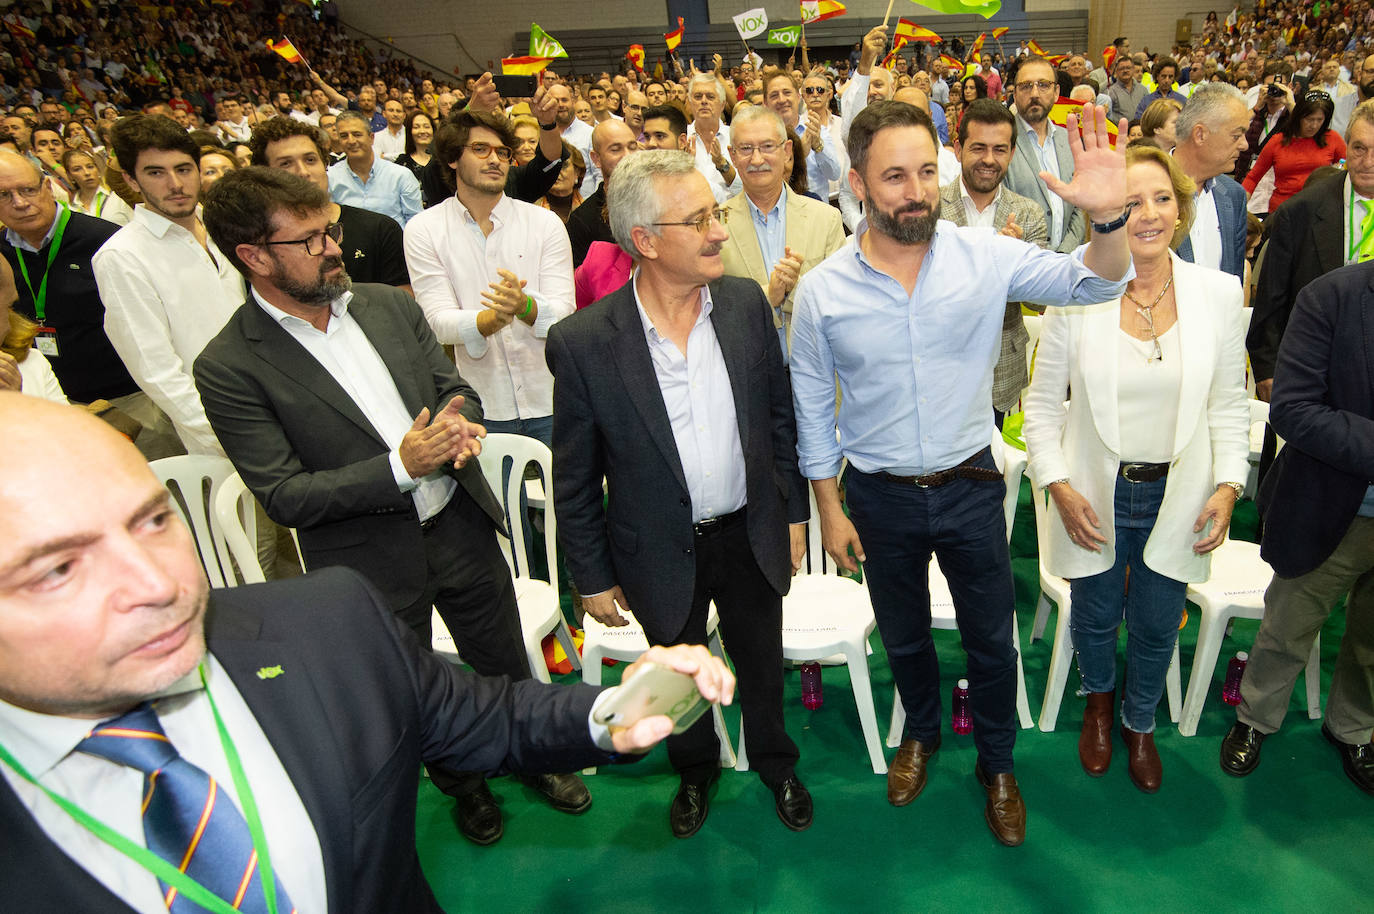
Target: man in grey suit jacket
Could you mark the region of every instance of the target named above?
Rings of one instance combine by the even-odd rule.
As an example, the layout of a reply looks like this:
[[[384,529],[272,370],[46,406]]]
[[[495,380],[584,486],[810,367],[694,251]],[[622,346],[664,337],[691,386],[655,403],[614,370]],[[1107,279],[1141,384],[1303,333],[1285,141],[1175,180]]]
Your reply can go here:
[[[195,362],[194,378],[211,425],[245,483],[276,522],[297,528],[308,566],[344,565],[360,571],[379,588],[400,618],[428,645],[431,607],[437,608],[467,663],[483,675],[529,676],[513,583],[496,538],[505,518],[475,462],[482,434],[480,401],[441,350],[416,302],[403,291],[373,283],[351,288],[330,223],[327,194],[315,185],[287,172],[259,167],[242,170],[206,200],[205,222],[217,246],[248,279],[252,294]],[[460,831],[477,844],[492,844],[502,833],[500,812],[481,775],[432,772],[436,785],[457,798]],[[561,810],[580,814],[591,804],[585,786],[573,775],[541,775],[532,784]]]
[[[1197,186],[1194,221],[1189,233],[1178,250],[1179,258],[1233,274],[1244,283],[1247,230],[1247,196],[1242,186],[1230,176],[1237,158],[1246,148],[1245,130],[1251,116],[1243,94],[1233,86],[1218,82],[1200,85],[1184,105],[1176,124],[1177,144],[1172,153],[1177,163]]]
[[[1011,191],[1036,202],[1044,215],[1051,249],[1066,253],[1074,250],[1085,241],[1085,222],[1083,213],[1051,192],[1039,175],[1046,170],[1066,182],[1072,180],[1074,168],[1066,131],[1050,122],[1048,115],[1058,97],[1058,81],[1053,65],[1042,58],[1024,58],[1015,70],[1013,83],[1017,117],[1016,133],[1018,141],[1003,183]]]
[[[1037,203],[1006,188],[1001,184],[1017,146],[1015,117],[1002,105],[990,99],[979,99],[970,104],[960,122],[955,147],[961,166],[961,177],[941,188],[940,217],[961,226],[980,225],[1043,247],[1048,245],[1048,234],[1042,210]],[[992,403],[997,423],[1014,408],[1028,382],[1027,357],[1028,334],[1022,319],[1021,302],[1009,301],[1005,312],[999,356],[994,369]]]
[[[774,794],[777,813],[786,826],[799,831],[812,823],[812,799],[794,772],[799,750],[783,728],[781,600],[804,553],[808,498],[798,466],[791,390],[771,312],[756,281],[722,276],[721,247],[726,237],[711,189],[688,153],[653,149],[621,161],[606,190],[613,233],[637,266],[630,283],[551,328],[545,354],[554,377],[554,497],[561,541],[588,614],[608,626],[627,624],[620,610],[631,610],[652,645],[705,641],[707,613],[713,601],[741,683],[742,716],[750,763]],[[689,730],[668,740],[669,756],[682,781],[668,814],[673,835],[689,838],[707,819],[710,786],[718,775],[719,748],[711,720],[704,716]]]

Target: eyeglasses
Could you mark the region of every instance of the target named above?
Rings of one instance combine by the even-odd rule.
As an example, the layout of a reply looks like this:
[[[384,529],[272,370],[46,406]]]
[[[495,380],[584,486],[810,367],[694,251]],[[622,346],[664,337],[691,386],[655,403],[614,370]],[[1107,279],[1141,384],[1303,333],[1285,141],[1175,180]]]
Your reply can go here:
[[[829,91],[827,87],[818,86],[803,87],[803,93],[807,95],[820,95]]]
[[[260,243],[264,246],[295,245],[302,245],[307,255],[312,257],[322,255],[326,250],[325,238],[327,237],[337,244],[341,243],[343,235],[343,226],[338,223],[333,223],[324,230],[313,234],[303,239],[279,241],[265,241]]]
[[[495,153],[496,157],[503,162],[510,163],[513,158],[513,152],[509,147],[502,145],[498,146],[480,142],[467,144],[463,147],[470,150],[478,159],[485,160]]]
[[[756,151],[767,157],[772,155],[780,149],[783,144],[772,141],[754,144],[742,143],[731,146],[733,152],[742,159],[751,159]]]
[[[678,226],[689,226],[694,228],[698,234],[704,235],[713,221],[718,222],[723,225],[727,222],[728,211],[721,207],[716,207],[708,213],[696,219],[673,222],[662,222],[652,223],[655,227]]]
[[[42,182],[36,185],[13,188],[8,190],[0,190],[0,200],[8,204],[17,197],[19,202],[31,202],[37,199],[43,188]]]
[[[1315,102],[1330,100],[1330,95],[1324,91],[1314,90],[1304,94],[1304,101]]]
[[[1014,87],[1016,91],[1027,92],[1045,93],[1053,89],[1057,89],[1059,83],[1042,80],[1038,81],[1024,82],[1017,82]]]

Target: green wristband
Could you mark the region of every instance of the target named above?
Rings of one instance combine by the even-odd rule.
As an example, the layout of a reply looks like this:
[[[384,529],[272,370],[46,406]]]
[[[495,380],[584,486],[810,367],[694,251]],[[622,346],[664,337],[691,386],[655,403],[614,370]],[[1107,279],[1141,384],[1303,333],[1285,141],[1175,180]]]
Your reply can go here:
[[[522,319],[529,317],[534,307],[534,301],[531,296],[527,295],[525,300],[526,302],[526,307],[524,311],[521,315]]]

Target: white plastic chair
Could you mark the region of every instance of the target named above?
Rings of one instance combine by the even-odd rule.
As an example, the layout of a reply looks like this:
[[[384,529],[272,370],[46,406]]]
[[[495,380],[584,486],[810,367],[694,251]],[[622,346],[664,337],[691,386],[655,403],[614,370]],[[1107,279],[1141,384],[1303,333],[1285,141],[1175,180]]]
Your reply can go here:
[[[631,612],[621,611],[630,624],[623,626],[606,626],[589,614],[584,617],[584,638],[581,670],[583,682],[592,685],[601,685],[603,660],[607,659],[632,662],[648,649],[649,644],[640,624]],[[715,727],[720,746],[720,767],[735,767],[736,757],[720,706],[716,703],[712,709]],[[716,607],[710,605],[706,625],[708,649],[718,658],[724,659]],[[584,774],[595,774],[595,767],[584,769]]]
[[[497,538],[513,577],[527,657],[534,677],[546,683],[551,681],[543,655],[542,639],[552,632],[558,638],[574,669],[582,669],[582,664],[561,608],[556,559],[556,519],[553,511],[544,510],[544,542],[549,581],[530,577],[531,557],[526,551],[525,518],[520,508],[526,467],[533,462],[541,472],[547,502],[552,500],[552,456],[548,447],[536,439],[520,435],[491,433],[484,439],[480,466],[488,483],[501,500],[505,511],[510,539]],[[503,485],[503,465],[508,458],[511,462],[509,473]]]
[[[1272,568],[1261,558],[1259,545],[1245,541],[1227,540],[1212,555],[1211,573],[1208,581],[1188,586],[1187,597],[1200,608],[1200,623],[1188,688],[1178,724],[1180,735],[1194,736],[1211,686],[1221,647],[1233,618],[1262,619],[1264,612],[1263,596],[1273,575]],[[1305,671],[1308,717],[1315,720],[1321,717],[1320,692],[1320,633],[1314,641]]]
[[[1010,541],[1022,479],[1027,463],[1026,453],[1016,448],[1006,446],[998,435],[992,446],[995,459],[1002,467],[1006,491],[1003,499],[1007,537]],[[949,585],[936,560],[932,559],[928,571],[928,575],[932,629],[958,630],[953,600]],[[1031,728],[1034,724],[1027,697],[1018,628],[1014,617],[1012,631],[1016,658],[1018,719],[1022,728]],[[894,688],[894,703],[887,741],[889,747],[899,747],[906,718],[900,696]]]
[[[1248,401],[1250,417],[1249,432],[1250,452],[1248,458],[1248,468],[1244,496],[1253,499],[1256,493],[1258,481],[1258,470],[1268,421],[1270,404],[1253,398]]]
[[[872,768],[875,774],[886,774],[887,767],[876,717],[868,666],[868,638],[877,627],[867,588],[851,578],[842,576],[822,547],[819,512],[810,486],[810,519],[807,526],[807,551],[801,571],[792,580],[790,590],[783,600],[782,638],[784,659],[796,662],[839,661],[848,665],[852,690]],[[742,724],[736,770],[749,770]]]
[[[1058,712],[1069,676],[1073,653],[1070,623],[1071,615],[1070,586],[1066,579],[1050,574],[1045,566],[1046,536],[1050,522],[1047,503],[1049,496],[1045,490],[1033,488],[1032,497],[1036,516],[1041,590],[1032,636],[1032,642],[1043,633],[1051,601],[1058,607],[1056,629],[1047,679],[1046,691],[1039,720],[1039,728],[1046,733],[1056,729]],[[1166,692],[1171,722],[1179,722],[1182,706],[1179,649],[1176,639],[1170,665],[1166,674]]]
[[[197,455],[181,455],[152,461],[149,465],[156,476],[172,494],[171,503],[191,531],[197,547],[202,565],[212,588],[231,586],[236,583],[230,553],[222,532],[213,519],[213,506],[224,482],[236,472],[228,458]],[[252,565],[257,566],[255,550]]]
[[[256,502],[244,483],[237,473],[232,473],[220,486],[214,500],[213,509],[214,522],[222,537],[244,583],[260,583],[266,580],[260,566],[256,546]]]

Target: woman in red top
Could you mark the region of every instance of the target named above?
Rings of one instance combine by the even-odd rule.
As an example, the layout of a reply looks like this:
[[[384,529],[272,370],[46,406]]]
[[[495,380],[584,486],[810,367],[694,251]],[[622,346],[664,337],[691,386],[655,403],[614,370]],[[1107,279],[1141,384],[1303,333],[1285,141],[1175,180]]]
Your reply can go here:
[[[1343,139],[1329,128],[1334,108],[1331,97],[1324,91],[1309,91],[1298,101],[1286,123],[1265,145],[1242,183],[1248,193],[1252,193],[1269,168],[1274,168],[1274,188],[1269,207],[1270,213],[1288,198],[1301,190],[1309,175],[1317,168],[1337,163],[1346,157],[1346,148]]]

